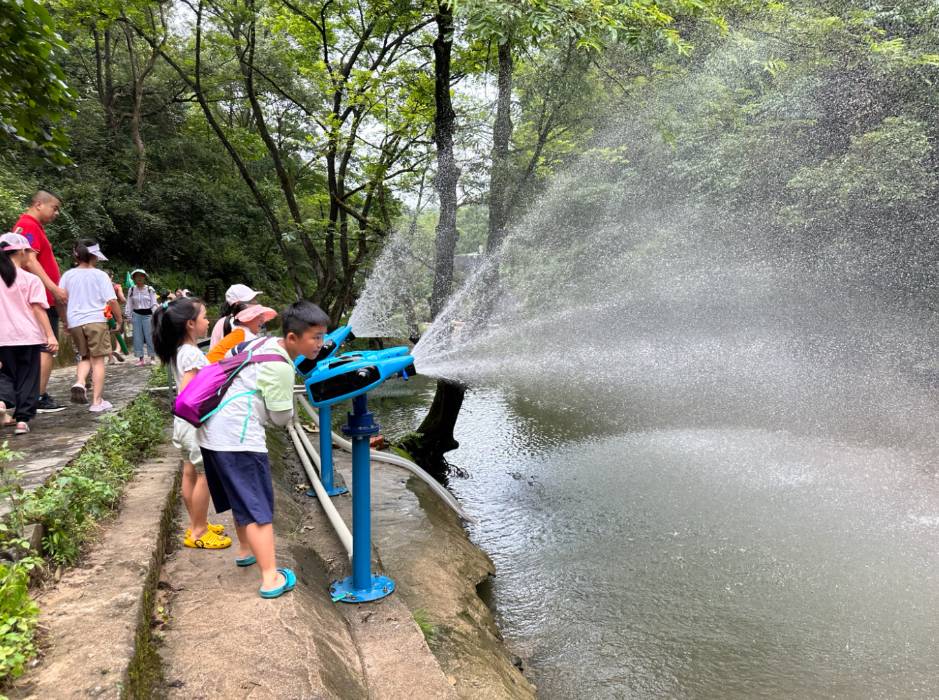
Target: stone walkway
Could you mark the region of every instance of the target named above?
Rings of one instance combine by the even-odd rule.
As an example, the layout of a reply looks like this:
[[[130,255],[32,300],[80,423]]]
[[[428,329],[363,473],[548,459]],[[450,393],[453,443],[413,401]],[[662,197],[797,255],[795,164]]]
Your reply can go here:
[[[70,404],[69,391],[75,380],[75,367],[54,369],[49,385],[49,393],[60,403],[69,406],[64,411],[48,414],[38,414],[30,423],[31,433],[15,437],[11,428],[4,429],[0,434],[0,442],[8,440],[10,448],[23,455],[12,462],[12,466],[21,470],[23,487],[28,490],[35,489],[52,473],[61,468],[71,460],[95,431],[102,414],[91,413],[86,405]],[[151,367],[134,367],[128,359],[125,363],[107,366],[104,395],[118,411],[144,390],[151,372]],[[0,502],[0,514],[6,511],[5,505]]]

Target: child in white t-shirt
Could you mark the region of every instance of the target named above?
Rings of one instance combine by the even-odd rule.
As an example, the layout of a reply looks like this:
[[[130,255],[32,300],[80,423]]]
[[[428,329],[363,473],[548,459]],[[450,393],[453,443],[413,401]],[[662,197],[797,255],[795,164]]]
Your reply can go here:
[[[157,307],[152,316],[152,338],[155,351],[164,364],[169,364],[174,374],[177,392],[181,392],[202,366],[209,364],[196,343],[208,331],[208,321],[204,304],[198,299],[182,297]],[[183,542],[184,546],[202,549],[223,549],[231,546],[231,538],[223,535],[224,525],[208,523],[209,492],[203,467],[203,461],[196,435],[196,428],[179,417],[174,417],[173,444],[181,450],[183,463],[182,495],[190,520]]]
[[[102,398],[105,376],[105,360],[111,355],[110,333],[104,311],[106,305],[110,307],[112,316],[119,329],[123,321],[121,311],[112,285],[106,273],[94,268],[99,260],[107,260],[97,243],[88,239],[82,239],[75,245],[74,254],[78,266],[67,271],[61,278],[60,286],[68,291],[67,325],[77,352],[81,358],[76,370],[76,380],[71,390],[71,400],[76,403],[88,403],[85,385],[89,370],[92,376],[92,399],[89,410],[93,412],[104,412],[113,408],[111,403]]]

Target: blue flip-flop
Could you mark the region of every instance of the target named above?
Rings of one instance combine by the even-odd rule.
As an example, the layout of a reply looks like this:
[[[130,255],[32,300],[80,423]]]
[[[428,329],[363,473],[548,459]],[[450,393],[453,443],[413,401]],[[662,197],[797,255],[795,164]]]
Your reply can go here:
[[[278,567],[277,571],[281,573],[285,579],[285,583],[281,586],[274,589],[267,589],[259,588],[260,597],[269,599],[278,597],[294,589],[296,584],[296,575],[291,569]]]
[[[234,561],[237,567],[247,567],[252,565],[257,562],[255,555],[249,555],[245,557],[236,557]]]

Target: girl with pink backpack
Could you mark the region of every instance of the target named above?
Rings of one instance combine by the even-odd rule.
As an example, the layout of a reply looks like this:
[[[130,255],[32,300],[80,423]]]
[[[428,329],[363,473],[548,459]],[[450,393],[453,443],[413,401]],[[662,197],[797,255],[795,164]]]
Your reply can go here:
[[[197,344],[198,339],[204,336],[209,327],[204,304],[199,299],[183,297],[157,307],[152,318],[152,334],[154,349],[163,363],[168,364],[173,372],[178,392],[182,392],[201,368],[207,365],[207,361]],[[208,523],[209,492],[195,427],[180,418],[174,417],[173,444],[182,451],[183,467],[182,494],[190,522],[183,541],[186,547],[205,549],[223,549],[231,546],[231,538],[224,534],[224,525]]]

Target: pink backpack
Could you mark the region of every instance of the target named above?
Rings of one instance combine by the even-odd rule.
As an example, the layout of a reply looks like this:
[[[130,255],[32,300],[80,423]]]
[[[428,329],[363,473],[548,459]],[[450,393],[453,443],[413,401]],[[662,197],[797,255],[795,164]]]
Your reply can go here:
[[[244,367],[261,362],[274,361],[290,362],[281,355],[272,353],[255,355],[254,351],[262,345],[269,338],[260,338],[258,342],[251,345],[247,342],[236,346],[234,354],[219,361],[201,368],[194,377],[178,395],[173,406],[172,413],[195,427],[200,427],[212,416],[233,400],[255,394],[255,390],[240,393],[225,399],[225,395],[237,375]]]

